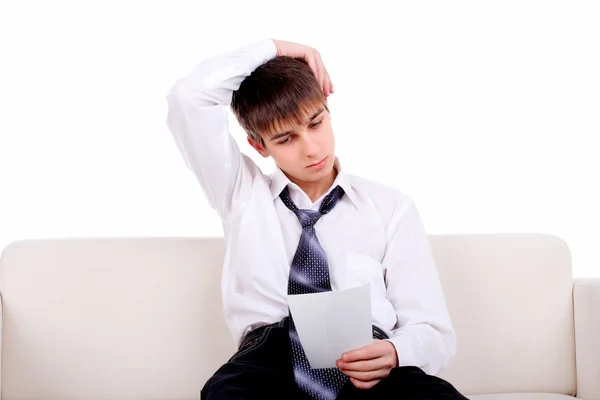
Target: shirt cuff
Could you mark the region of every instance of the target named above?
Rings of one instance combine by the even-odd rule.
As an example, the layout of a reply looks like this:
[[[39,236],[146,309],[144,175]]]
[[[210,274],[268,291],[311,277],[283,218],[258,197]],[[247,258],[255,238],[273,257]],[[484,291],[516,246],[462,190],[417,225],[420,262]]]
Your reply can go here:
[[[398,361],[398,367],[409,366],[413,366],[422,367],[419,364],[418,366],[417,357],[414,351],[414,348],[411,344],[412,341],[408,338],[406,334],[400,334],[387,339],[385,339],[393,344],[396,350],[397,357]]]
[[[268,38],[245,45],[237,50],[241,53],[248,54],[253,61],[251,70],[253,70],[258,66],[265,63],[271,59],[276,57],[277,53],[277,48],[273,40]]]

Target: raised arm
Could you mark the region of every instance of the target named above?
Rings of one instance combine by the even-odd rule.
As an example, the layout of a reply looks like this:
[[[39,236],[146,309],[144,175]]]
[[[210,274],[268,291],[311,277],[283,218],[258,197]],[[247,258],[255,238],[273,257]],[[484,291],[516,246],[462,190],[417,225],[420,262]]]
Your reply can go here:
[[[186,163],[198,180],[210,205],[217,210],[222,218],[226,218],[244,204],[250,192],[253,175],[260,172],[257,166],[248,158],[242,154],[236,142],[230,134],[227,116],[233,92],[239,88],[243,80],[253,72],[256,68],[277,55],[275,43],[269,38],[224,54],[212,57],[200,63],[185,78],[177,80],[167,96],[168,106],[167,124]]]
[[[241,153],[237,144],[230,134],[227,116],[228,108],[231,103],[233,92],[239,88],[243,80],[258,67],[276,56],[287,56],[305,59],[315,75],[323,90],[325,97],[333,92],[333,86],[318,51],[312,47],[288,41],[264,39],[231,52],[209,58],[196,66],[185,78],[177,80],[167,97],[169,110],[167,120],[167,124],[187,165],[194,173],[201,185],[210,205],[217,210],[222,218],[227,218],[233,213],[243,207],[250,192],[252,180],[260,171],[252,161]]]

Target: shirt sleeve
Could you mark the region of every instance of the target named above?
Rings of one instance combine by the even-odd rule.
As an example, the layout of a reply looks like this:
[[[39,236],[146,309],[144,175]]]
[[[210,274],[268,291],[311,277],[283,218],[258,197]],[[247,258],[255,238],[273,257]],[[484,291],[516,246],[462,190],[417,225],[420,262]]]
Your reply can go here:
[[[250,159],[242,154],[235,140],[230,133],[228,123],[228,108],[231,103],[233,92],[239,88],[243,80],[259,66],[276,56],[276,48],[272,39],[265,39],[226,53],[212,57],[200,63],[185,77],[176,81],[167,96],[168,109],[167,125],[187,166],[197,178],[211,207],[217,210],[222,218],[227,218],[238,208],[244,204],[250,193],[252,179],[258,168]]]
[[[386,272],[387,296],[397,313],[397,323],[389,340],[395,347],[398,358],[399,366],[417,366],[429,375],[435,375],[445,368],[456,351],[456,337],[454,332],[431,249],[420,215],[413,201],[405,198],[397,204],[387,230],[387,247],[383,262]]]

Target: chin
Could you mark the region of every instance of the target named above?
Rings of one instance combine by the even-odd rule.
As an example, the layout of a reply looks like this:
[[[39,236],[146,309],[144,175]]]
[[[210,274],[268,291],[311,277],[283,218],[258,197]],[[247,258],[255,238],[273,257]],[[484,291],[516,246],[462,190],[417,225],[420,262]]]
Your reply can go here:
[[[315,174],[315,180],[324,178],[330,175],[332,172],[334,168],[334,162],[333,162],[329,160],[328,161],[327,165]]]
[[[330,173],[331,173],[334,168],[335,162],[335,156],[329,156],[328,160],[327,161],[327,165],[323,168],[322,172],[326,173],[324,174],[326,175]]]

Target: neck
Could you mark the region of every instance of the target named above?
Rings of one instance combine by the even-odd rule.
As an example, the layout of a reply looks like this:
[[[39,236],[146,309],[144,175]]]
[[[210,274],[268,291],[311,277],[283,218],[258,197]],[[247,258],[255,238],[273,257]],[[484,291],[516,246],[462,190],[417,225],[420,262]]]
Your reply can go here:
[[[326,193],[336,179],[338,172],[335,167],[334,167],[329,175],[317,181],[306,181],[300,180],[286,174],[289,180],[297,185],[306,193],[313,203],[325,193]]]

